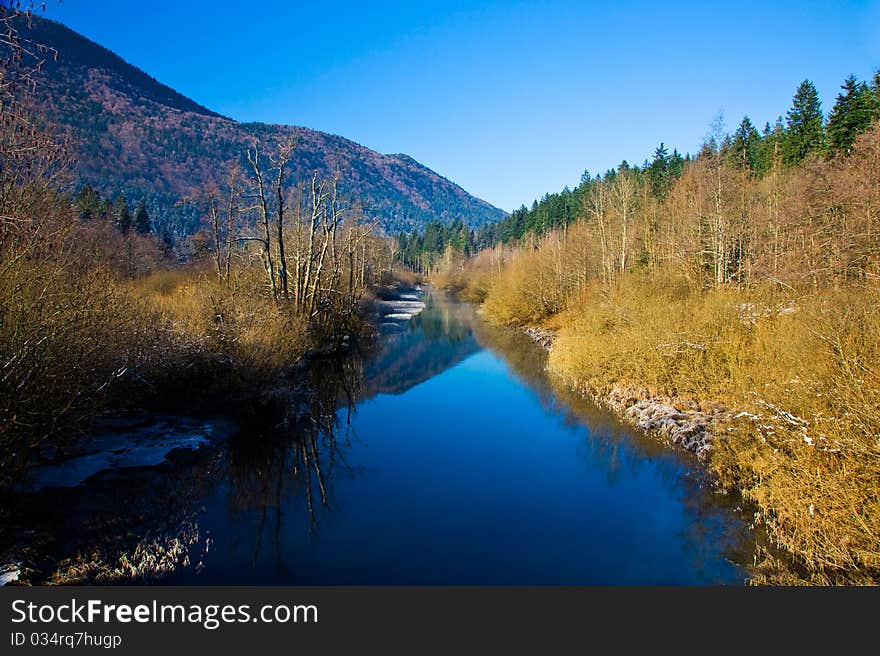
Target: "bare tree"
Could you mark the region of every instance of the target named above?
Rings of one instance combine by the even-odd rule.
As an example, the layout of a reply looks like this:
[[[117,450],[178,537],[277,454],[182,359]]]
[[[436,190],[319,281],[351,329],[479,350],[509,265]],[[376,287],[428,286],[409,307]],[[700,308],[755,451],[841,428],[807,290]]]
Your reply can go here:
[[[247,157],[255,176],[257,184],[257,190],[251,197],[257,199],[264,231],[262,256],[269,283],[272,297],[277,300],[278,294],[275,277],[275,271],[272,255],[271,240],[270,215],[262,168],[260,164],[258,147],[256,144],[253,150],[247,150]]]
[[[222,262],[223,264],[223,255],[220,238],[220,219],[218,207],[218,201],[219,191],[216,187],[212,187],[208,192],[208,207],[211,220],[212,236],[214,244],[213,257],[215,264],[218,277],[220,281],[224,280]]]
[[[276,219],[277,237],[279,257],[278,268],[279,281],[285,301],[289,301],[287,260],[285,252],[284,231],[285,200],[284,195],[284,176],[285,168],[295,148],[295,141],[291,140],[280,147],[278,154],[273,163],[276,169],[275,189],[276,203]]]
[[[719,115],[712,123],[710,129],[710,136],[704,148],[711,176],[713,209],[710,219],[710,237],[711,241],[710,252],[712,257],[714,273],[714,281],[716,285],[723,285],[727,280],[728,260],[728,228],[723,205],[724,179],[725,168],[723,160],[721,146],[724,135],[723,115]]]
[[[634,219],[638,204],[638,182],[633,174],[626,169],[622,169],[615,176],[610,188],[610,205],[616,215],[619,231],[618,242],[619,246],[616,269],[621,273],[625,272],[627,268],[629,255],[629,244],[631,237],[630,227]]]
[[[315,257],[316,239],[317,233],[323,219],[323,215],[326,210],[325,203],[328,193],[325,189],[326,185],[324,180],[319,180],[317,170],[312,177],[310,192],[310,213],[308,225],[308,244],[306,248],[305,255],[302,259],[303,270],[297,280],[298,286],[297,298],[300,309],[308,309],[311,299],[307,298],[313,276],[313,265]]]
[[[588,195],[585,200],[587,213],[594,220],[599,237],[601,254],[601,270],[603,283],[609,283],[613,276],[613,268],[609,240],[607,185],[603,181],[592,186]]]
[[[338,204],[338,182],[335,177],[331,183],[331,190],[325,198],[323,209],[319,213],[321,220],[320,225],[322,233],[321,248],[316,260],[314,273],[311,277],[312,286],[308,293],[308,299],[307,310],[310,316],[317,310],[319,301],[318,294],[323,273],[328,246],[335,238],[335,234],[340,216]]]

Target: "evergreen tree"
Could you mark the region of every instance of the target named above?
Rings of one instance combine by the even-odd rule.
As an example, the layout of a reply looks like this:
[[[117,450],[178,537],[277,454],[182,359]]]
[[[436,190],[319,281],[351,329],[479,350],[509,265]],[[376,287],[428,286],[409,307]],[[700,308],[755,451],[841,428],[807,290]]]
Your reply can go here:
[[[747,116],[742,120],[733,137],[728,150],[729,157],[733,165],[739,169],[746,170],[754,175],[758,172],[760,155],[761,137]]]
[[[867,129],[872,122],[874,111],[874,103],[871,91],[865,83],[859,83],[853,75],[847,78],[842,86],[843,93],[838,94],[836,102],[829,116],[827,131],[829,147],[833,153],[842,154],[848,154],[856,137]]]
[[[700,151],[696,157],[706,160],[705,159],[713,157],[718,151],[718,145],[714,137],[709,137],[701,146]]]
[[[136,231],[140,234],[148,234],[151,230],[151,222],[143,198],[138,203],[134,215],[134,224]]]
[[[124,195],[120,194],[116,201],[114,210],[116,226],[122,233],[126,233],[132,228],[132,219],[129,207],[126,199]]]
[[[683,170],[686,159],[681,155],[677,149],[674,149],[672,154],[670,157],[668,167],[670,180],[674,180],[678,178],[682,175]]]
[[[113,205],[109,198],[103,198],[99,206],[97,217],[106,220],[110,220],[113,215]]]
[[[100,216],[101,206],[101,200],[100,196],[90,185],[85,184],[77,193],[74,199],[81,220],[91,220]]]
[[[647,171],[651,189],[654,196],[661,200],[665,198],[668,192],[670,181],[670,162],[668,152],[663,142],[659,146],[655,151],[653,161],[645,167]]]
[[[168,228],[164,228],[162,232],[161,238],[162,240],[163,250],[166,257],[170,257],[173,251],[174,247],[174,238],[172,234]]]
[[[787,112],[786,123],[785,146],[784,151],[786,162],[791,165],[801,162],[808,154],[822,150],[824,145],[824,129],[821,105],[816,88],[810,80],[805,80],[799,86],[793,99],[792,108]]]
[[[775,167],[781,164],[783,156],[783,152],[785,133],[784,125],[781,117],[778,117],[774,126],[766,122],[758,152],[757,167],[758,176],[762,176],[770,171]]]
[[[873,108],[872,113],[872,120],[880,120],[880,69],[874,75],[870,89],[872,100],[872,104]]]

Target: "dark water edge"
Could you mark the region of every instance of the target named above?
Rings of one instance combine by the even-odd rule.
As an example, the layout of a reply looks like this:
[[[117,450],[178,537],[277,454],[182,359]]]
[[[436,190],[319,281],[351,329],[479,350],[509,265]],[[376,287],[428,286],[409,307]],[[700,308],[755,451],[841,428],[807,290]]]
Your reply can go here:
[[[592,403],[554,385],[545,372],[546,353],[526,336],[485,325],[469,306],[431,290],[425,309],[400,330],[383,335],[373,348],[313,360],[305,374],[309,395],[291,394],[288,420],[279,422],[275,412],[248,412],[246,421],[230,422],[228,412],[213,416],[140,418],[141,425],[106,426],[93,439],[136,445],[147,459],[139,465],[125,448],[118,463],[89,476],[90,459],[53,473],[53,486],[21,493],[1,545],[7,560],[20,561],[30,582],[206,584],[741,584],[746,579],[753,541],[734,499],[715,494],[696,460],[644,437]]]

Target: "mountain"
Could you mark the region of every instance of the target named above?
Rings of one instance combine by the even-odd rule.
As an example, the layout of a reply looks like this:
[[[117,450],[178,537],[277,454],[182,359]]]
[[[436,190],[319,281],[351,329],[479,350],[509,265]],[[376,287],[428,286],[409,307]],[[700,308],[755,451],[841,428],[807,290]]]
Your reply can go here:
[[[106,195],[124,193],[129,200],[145,199],[157,229],[167,229],[176,234],[192,233],[200,221],[193,204],[184,202],[207,184],[221,182],[231,162],[245,163],[244,152],[256,141],[263,153],[269,153],[279,144],[295,137],[297,146],[289,166],[291,183],[309,180],[315,171],[326,178],[340,172],[340,191],[351,199],[357,199],[388,234],[422,228],[429,221],[451,222],[460,218],[473,227],[504,217],[505,212],[473,196],[449,180],[404,154],[383,155],[342,137],[302,127],[257,123],[240,123],[216,113],[168,87],[101,46],[58,23],[35,16],[30,26],[19,25],[21,37],[57,51],[57,57],[47,57],[37,83],[35,100],[48,119],[72,138],[76,157],[75,176],[79,184],[88,183]]]

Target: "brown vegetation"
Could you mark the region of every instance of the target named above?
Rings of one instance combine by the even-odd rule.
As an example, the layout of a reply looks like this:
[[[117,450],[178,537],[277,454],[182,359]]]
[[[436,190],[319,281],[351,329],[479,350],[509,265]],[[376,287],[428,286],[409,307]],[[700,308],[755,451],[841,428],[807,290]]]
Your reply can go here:
[[[360,300],[373,278],[389,265],[379,260],[387,251],[367,227],[349,223],[323,229],[312,241],[313,254],[303,253],[298,242],[286,255],[296,272],[299,306],[268,286],[265,252],[279,253],[274,242],[234,239],[227,269],[223,243],[181,266],[166,259],[156,237],[122,233],[107,220],[80,221],[68,198],[53,191],[20,187],[25,206],[3,206],[5,233],[0,254],[0,350],[3,370],[0,439],[4,456],[4,479],[38,456],[40,446],[75,427],[107,406],[122,410],[127,403],[175,395],[182,400],[197,393],[233,391],[273,384],[312,347],[361,330]],[[224,268],[218,276],[214,261],[216,253],[223,253]],[[291,221],[282,225],[286,234],[301,231]],[[236,223],[236,234],[245,234],[247,229]],[[280,268],[271,273],[276,281]]]
[[[26,467],[64,444],[61,440],[101,410],[172,397],[182,402],[207,392],[241,392],[273,384],[312,347],[340,341],[362,329],[361,301],[367,288],[391,267],[391,250],[360,217],[357,207],[342,202],[335,181],[312,176],[311,188],[302,192],[286,187],[284,170],[295,144],[284,144],[271,159],[252,151],[250,177],[232,167],[223,190],[208,187],[199,198],[207,227],[185,245],[186,263],[181,265],[155,235],[141,234],[102,215],[84,219],[63,190],[71,160],[65,140],[40,124],[29,100],[32,78],[31,59],[9,19],[11,9],[0,12],[0,41],[17,55],[0,66],[0,434],[0,491],[6,491]]]

